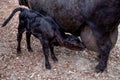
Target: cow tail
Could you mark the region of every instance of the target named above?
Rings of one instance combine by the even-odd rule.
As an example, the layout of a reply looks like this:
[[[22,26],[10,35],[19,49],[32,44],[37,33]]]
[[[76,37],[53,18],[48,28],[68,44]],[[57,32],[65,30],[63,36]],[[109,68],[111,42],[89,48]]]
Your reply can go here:
[[[7,19],[6,19],[2,25],[2,27],[6,26],[6,25],[11,19],[15,14],[15,13],[19,11],[22,12],[27,9],[19,7],[15,9],[14,9]]]

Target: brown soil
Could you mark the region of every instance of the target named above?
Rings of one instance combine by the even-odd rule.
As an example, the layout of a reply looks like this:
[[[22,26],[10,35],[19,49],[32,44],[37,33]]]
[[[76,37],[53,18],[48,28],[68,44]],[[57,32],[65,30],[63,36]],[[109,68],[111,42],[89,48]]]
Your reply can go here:
[[[95,61],[96,55],[96,53],[87,50],[83,51],[73,51],[62,47],[57,47],[55,48],[55,52],[59,60],[58,62],[53,62],[50,57],[50,61],[52,68],[53,69],[49,70],[45,69],[44,62],[44,56],[41,47],[41,45],[37,39],[33,37],[32,38],[31,43],[32,41],[32,46],[34,51],[33,53],[29,53],[26,48],[25,38],[25,34],[24,34],[22,42],[22,54],[18,56],[16,50],[17,42],[16,38],[17,32],[18,19],[18,15],[17,13],[14,17],[6,27],[2,28],[0,28],[0,80],[120,80],[120,36],[116,45],[112,51],[111,52],[108,64],[108,67],[106,71],[102,73],[96,73],[95,71],[95,67],[97,64],[98,63],[96,59]],[[18,6],[17,0],[0,0],[0,27],[3,22],[8,16],[13,9]],[[120,31],[120,25],[119,27],[119,33]]]

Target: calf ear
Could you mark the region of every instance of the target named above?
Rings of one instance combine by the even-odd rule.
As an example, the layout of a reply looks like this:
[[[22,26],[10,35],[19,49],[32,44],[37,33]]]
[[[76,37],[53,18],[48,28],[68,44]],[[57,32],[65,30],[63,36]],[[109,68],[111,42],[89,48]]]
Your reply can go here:
[[[64,45],[63,40],[63,36],[62,38],[61,34],[58,34],[55,32],[57,42],[58,42],[60,46],[63,46]]]

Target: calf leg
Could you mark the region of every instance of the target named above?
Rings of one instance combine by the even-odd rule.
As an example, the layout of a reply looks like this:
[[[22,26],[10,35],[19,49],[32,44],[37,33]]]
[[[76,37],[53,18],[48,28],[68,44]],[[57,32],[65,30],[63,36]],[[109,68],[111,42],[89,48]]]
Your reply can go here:
[[[18,43],[17,48],[17,53],[21,53],[21,45],[22,33],[25,31],[22,29],[18,29],[17,40]]]
[[[50,45],[51,57],[53,60],[54,61],[58,61],[57,57],[55,56],[54,49],[54,45],[52,44],[48,44]]]
[[[30,41],[31,33],[30,32],[26,32],[26,36],[27,48],[29,52],[33,52],[33,50],[32,50]]]
[[[46,69],[51,69],[51,65],[50,65],[48,57],[49,55],[49,44],[47,40],[43,40],[41,41],[42,45],[43,51],[45,58],[45,65]]]

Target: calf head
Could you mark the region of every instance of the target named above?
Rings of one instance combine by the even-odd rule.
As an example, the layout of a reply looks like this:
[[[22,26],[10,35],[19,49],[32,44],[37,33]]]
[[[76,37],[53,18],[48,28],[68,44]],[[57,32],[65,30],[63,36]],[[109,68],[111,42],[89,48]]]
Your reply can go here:
[[[68,35],[67,33],[65,40],[64,38],[64,47],[68,48],[72,50],[78,50],[79,51],[85,49],[85,47],[83,43],[79,40],[79,38],[72,35]]]

